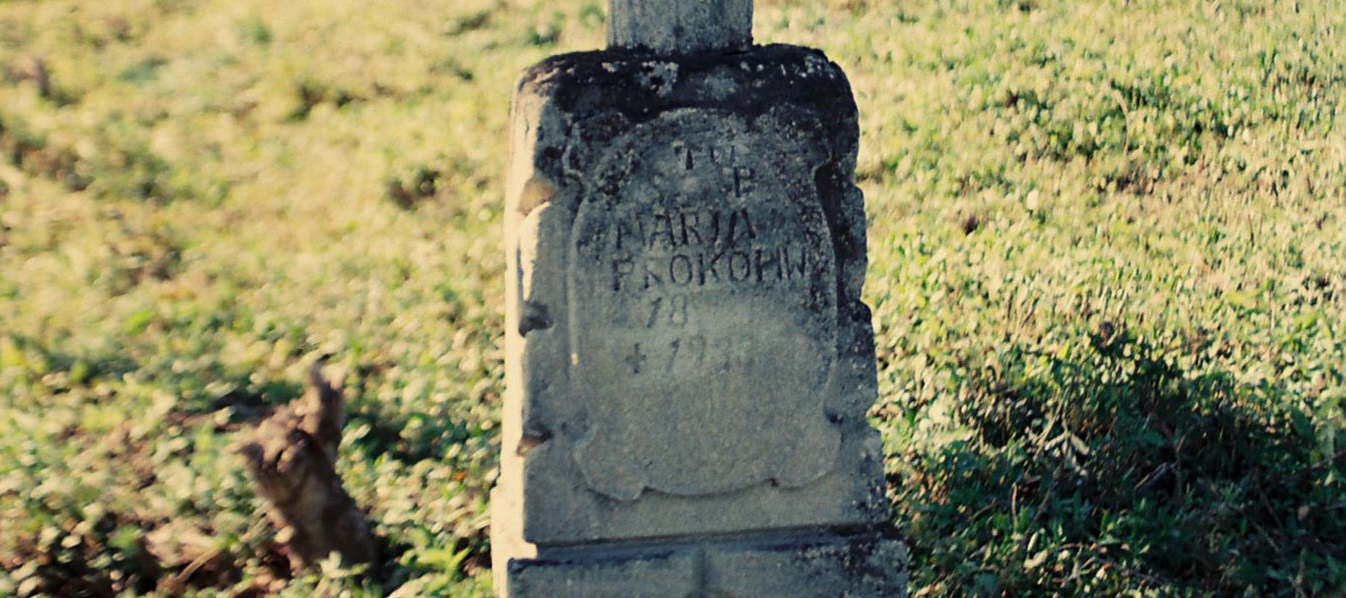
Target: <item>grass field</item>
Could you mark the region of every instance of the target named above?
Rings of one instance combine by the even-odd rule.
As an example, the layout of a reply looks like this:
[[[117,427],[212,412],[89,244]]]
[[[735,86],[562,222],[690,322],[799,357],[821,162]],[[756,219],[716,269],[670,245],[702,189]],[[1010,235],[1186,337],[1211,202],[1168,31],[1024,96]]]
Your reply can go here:
[[[205,596],[307,595],[490,596],[487,497],[495,474],[501,386],[502,249],[500,220],[508,96],[517,72],[548,54],[601,46],[604,8],[598,0],[0,0],[0,596]],[[859,180],[867,196],[871,268],[866,290],[877,332],[880,391],[872,422],[883,431],[893,517],[911,544],[913,596],[1346,596],[1346,1],[765,0],[757,2],[757,39],[821,47],[850,74],[863,118]],[[347,368],[351,411],[338,467],[387,544],[384,581],[373,584],[341,571],[289,582],[240,461],[228,448],[236,432],[300,393],[306,365],[322,354]]]

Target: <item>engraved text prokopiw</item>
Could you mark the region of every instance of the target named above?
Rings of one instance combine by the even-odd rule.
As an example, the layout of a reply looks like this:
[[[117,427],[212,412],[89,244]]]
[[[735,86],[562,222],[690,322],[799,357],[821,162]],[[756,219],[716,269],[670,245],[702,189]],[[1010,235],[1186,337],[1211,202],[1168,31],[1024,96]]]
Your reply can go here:
[[[576,447],[576,458],[591,488],[614,499],[633,500],[649,489],[676,495],[699,495],[731,491],[766,482],[795,487],[818,478],[834,464],[839,435],[823,414],[823,397],[836,353],[836,266],[829,232],[813,181],[814,152],[730,113],[690,109],[667,113],[615,139],[587,176],[595,180],[575,219],[568,273],[573,396],[583,403],[589,428]]]

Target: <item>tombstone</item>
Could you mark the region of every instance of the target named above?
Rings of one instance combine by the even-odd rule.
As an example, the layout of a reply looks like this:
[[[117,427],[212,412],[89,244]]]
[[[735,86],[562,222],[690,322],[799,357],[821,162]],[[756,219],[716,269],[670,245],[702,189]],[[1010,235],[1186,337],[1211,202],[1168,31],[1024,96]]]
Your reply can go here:
[[[858,142],[857,110],[843,72],[816,50],[784,45],[752,46],[750,0],[611,0],[608,50],[551,57],[526,71],[514,96],[507,206],[507,391],[503,424],[501,476],[492,499],[493,557],[497,593],[510,598],[690,598],[905,597],[906,551],[888,523],[880,441],[863,416],[877,396],[870,311],[860,300],[866,265],[864,200],[852,181]]]

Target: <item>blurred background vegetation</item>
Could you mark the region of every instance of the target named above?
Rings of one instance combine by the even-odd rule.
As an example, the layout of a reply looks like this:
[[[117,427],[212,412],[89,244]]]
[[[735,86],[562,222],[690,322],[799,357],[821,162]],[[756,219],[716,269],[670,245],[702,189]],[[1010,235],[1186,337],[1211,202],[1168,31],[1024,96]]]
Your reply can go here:
[[[548,54],[601,47],[605,7],[597,0],[0,0],[0,596],[489,595],[487,494],[495,475],[502,367],[501,190],[509,93],[517,72]],[[867,194],[871,266],[865,298],[874,308],[881,387],[872,422],[883,431],[894,519],[911,543],[913,596],[1346,596],[1346,496],[1342,439],[1346,415],[1346,2],[1324,1],[758,0],[757,39],[821,47],[850,74],[863,119],[859,183]],[[269,409],[299,395],[305,366],[321,354],[347,367],[350,414],[338,468],[386,541],[384,579],[373,583],[342,571],[291,581],[230,442]]]

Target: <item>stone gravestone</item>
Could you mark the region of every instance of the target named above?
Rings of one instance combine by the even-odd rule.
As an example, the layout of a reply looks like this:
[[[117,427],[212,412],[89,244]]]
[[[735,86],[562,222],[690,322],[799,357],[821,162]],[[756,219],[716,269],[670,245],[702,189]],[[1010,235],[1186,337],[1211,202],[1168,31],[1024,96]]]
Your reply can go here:
[[[511,598],[690,598],[893,597],[905,595],[906,549],[889,528],[878,436],[863,418],[876,393],[870,312],[859,300],[866,267],[863,198],[851,181],[858,141],[857,111],[844,73],[816,50],[782,45],[751,45],[751,0],[611,0],[608,50],[552,57],[526,71],[514,98],[507,208],[507,381],[501,478],[493,497],[493,559],[498,593]]]

